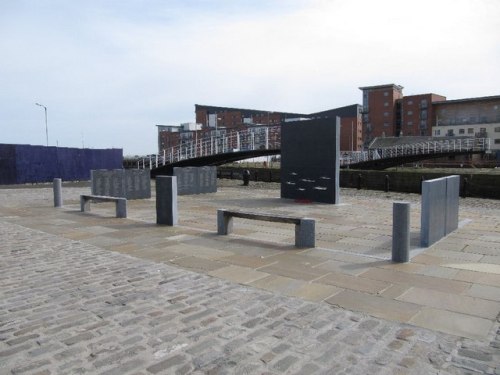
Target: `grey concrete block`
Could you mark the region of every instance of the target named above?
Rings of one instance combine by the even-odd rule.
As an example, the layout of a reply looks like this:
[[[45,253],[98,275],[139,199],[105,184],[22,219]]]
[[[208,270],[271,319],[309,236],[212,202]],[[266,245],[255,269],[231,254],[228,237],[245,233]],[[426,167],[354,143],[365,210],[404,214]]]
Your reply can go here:
[[[446,178],[441,178],[422,182],[421,220],[421,246],[426,247],[430,246],[446,235],[444,227],[446,208]]]
[[[63,205],[62,192],[62,179],[56,177],[53,181],[54,204],[54,207],[62,207]]]
[[[393,220],[392,243],[392,262],[409,262],[410,238],[410,202],[393,202]]]
[[[82,194],[80,197],[80,204],[81,212],[89,212],[90,210],[90,200],[86,199]]]
[[[460,184],[460,180],[459,176],[451,176],[422,182],[422,199],[421,222],[421,246],[426,247],[430,246],[446,235],[458,228],[459,196]]]
[[[177,188],[177,177],[173,176],[156,176],[156,202],[157,224],[173,226],[178,224]]]
[[[226,235],[232,233],[233,229],[233,218],[230,216],[225,214],[224,210],[222,209],[218,209],[217,212],[217,230],[219,235]]]
[[[116,217],[119,218],[126,218],[127,216],[127,199],[123,198],[122,199],[118,199],[116,202]]]
[[[315,221],[316,220],[312,219],[305,218],[300,220],[300,224],[295,224],[295,246],[300,248],[311,247],[315,247]]]

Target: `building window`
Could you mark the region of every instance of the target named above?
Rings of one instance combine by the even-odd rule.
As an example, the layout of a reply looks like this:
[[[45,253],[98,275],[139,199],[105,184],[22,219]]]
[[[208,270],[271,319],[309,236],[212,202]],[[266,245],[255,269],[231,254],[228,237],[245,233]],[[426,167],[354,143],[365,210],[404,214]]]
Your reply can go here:
[[[454,136],[454,131],[453,129],[449,129],[447,132],[447,136]]]
[[[386,91],[385,93],[384,91],[384,95],[386,98],[389,94],[390,93]]]
[[[494,142],[494,144],[500,144],[500,139],[495,139]]]
[[[412,116],[413,114],[413,112],[412,111],[408,111],[407,114],[408,116]]]
[[[410,100],[406,103],[409,105],[413,105],[413,101],[411,100]]]
[[[465,130],[463,129],[459,129],[459,134],[465,134]]]
[[[389,116],[389,112],[384,112],[384,117],[388,117]]]
[[[389,106],[389,103],[388,102],[384,102],[384,106],[387,107]]]
[[[420,118],[426,120],[427,118],[427,110],[421,110],[420,113]]]
[[[384,122],[384,127],[389,127],[389,123],[388,122]]]
[[[427,108],[427,101],[426,99],[422,99],[420,104],[421,108]]]
[[[438,130],[435,130],[435,135],[438,136],[440,135],[440,129],[436,129]]]
[[[474,133],[474,129],[472,128],[468,128],[468,134],[473,134]]]
[[[500,127],[495,127],[494,130],[496,132],[500,132]]]
[[[413,124],[412,120],[411,122],[410,120],[407,124],[408,126],[412,126]]]

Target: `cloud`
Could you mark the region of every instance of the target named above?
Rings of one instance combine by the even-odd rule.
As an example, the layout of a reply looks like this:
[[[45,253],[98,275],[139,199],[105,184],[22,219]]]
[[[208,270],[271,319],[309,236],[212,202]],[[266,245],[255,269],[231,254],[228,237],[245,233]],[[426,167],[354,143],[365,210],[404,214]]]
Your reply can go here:
[[[155,124],[173,124],[194,120],[194,103],[295,112],[312,112],[362,102],[358,87],[372,84],[395,83],[403,85],[407,94],[434,92],[452,98],[493,95],[499,86],[498,69],[500,37],[499,3],[493,0],[422,1],[411,5],[393,0],[358,0],[194,1],[48,1],[5,0],[0,5],[0,47],[3,53],[0,69],[3,89],[0,93],[0,122],[5,130],[2,142],[44,144],[44,131],[40,132],[42,115],[33,102],[39,101],[48,106],[50,139],[58,139],[60,145],[80,146],[84,134],[85,144],[93,147],[122,146],[126,153],[151,153],[157,148]]]

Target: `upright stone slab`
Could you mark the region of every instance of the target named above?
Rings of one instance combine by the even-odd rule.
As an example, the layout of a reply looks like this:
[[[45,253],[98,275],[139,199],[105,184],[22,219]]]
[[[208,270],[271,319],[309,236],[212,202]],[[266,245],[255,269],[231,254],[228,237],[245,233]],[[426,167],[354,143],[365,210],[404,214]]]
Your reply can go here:
[[[151,197],[150,170],[146,169],[141,170],[135,169],[126,170],[122,169],[117,169],[113,170],[92,170],[91,173],[92,186],[91,190],[93,195],[98,195],[118,197],[123,197],[127,199],[146,199]]]
[[[458,228],[459,203],[460,185],[460,176],[456,175],[446,177],[446,205],[445,228],[445,236],[452,232]]]
[[[156,176],[156,202],[157,224],[173,226],[178,224],[177,192],[177,176]]]
[[[217,182],[216,167],[174,167],[173,174],[177,177],[178,185],[178,195],[186,195],[210,193],[217,191]]]
[[[215,166],[207,166],[203,167],[198,167],[198,181],[199,189],[200,193],[212,193],[217,192],[217,170]]]
[[[334,119],[320,119],[292,122],[282,124],[281,137],[281,197],[299,200],[307,200],[325,203],[339,204],[339,171],[340,165],[339,148],[340,117]]]
[[[197,194],[199,193],[198,184],[198,172],[196,167],[186,167],[180,168],[176,167],[174,170],[174,176],[176,176],[178,184],[177,185],[179,195],[186,195]]]
[[[442,238],[445,234],[446,197],[446,177],[422,182],[421,211],[421,246],[428,247]]]
[[[127,170],[123,170],[124,175],[123,177],[124,183],[125,197],[128,199],[147,199],[151,198],[151,188],[150,169],[129,169]]]
[[[112,170],[91,170],[92,189],[91,190],[93,195],[97,195],[119,197],[125,197],[125,192],[123,180],[123,170],[119,169]]]

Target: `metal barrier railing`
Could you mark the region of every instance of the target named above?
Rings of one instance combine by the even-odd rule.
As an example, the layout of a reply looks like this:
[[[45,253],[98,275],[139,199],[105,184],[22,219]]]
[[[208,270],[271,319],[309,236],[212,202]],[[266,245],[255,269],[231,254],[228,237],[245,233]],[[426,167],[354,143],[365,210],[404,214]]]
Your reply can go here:
[[[238,131],[223,129],[215,131],[209,136],[192,139],[182,139],[179,145],[166,149],[160,154],[153,154],[137,161],[137,168],[155,168],[183,160],[232,152],[268,149],[281,149],[281,125],[274,126],[260,126]],[[413,144],[405,144],[365,151],[340,152],[340,165],[345,166],[356,163],[380,159],[393,158],[402,156],[471,151],[487,151],[490,147],[490,138],[461,138],[459,139],[437,139],[430,141]]]

